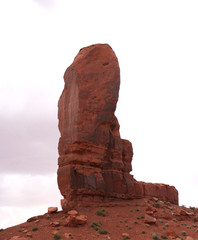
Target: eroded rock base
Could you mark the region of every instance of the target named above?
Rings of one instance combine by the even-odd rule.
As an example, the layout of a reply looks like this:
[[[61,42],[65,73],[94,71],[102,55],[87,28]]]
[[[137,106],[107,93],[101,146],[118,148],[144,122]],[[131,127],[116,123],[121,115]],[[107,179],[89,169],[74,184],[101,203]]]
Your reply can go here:
[[[73,62],[66,71],[64,76],[65,86],[59,100],[58,107],[59,128],[61,136],[58,147],[59,153],[58,166],[58,184],[60,191],[64,198],[62,205],[63,209],[68,209],[78,205],[90,205],[97,204],[124,199],[142,198],[147,196],[156,197],[163,200],[178,204],[178,192],[174,187],[162,184],[154,184],[141,182],[137,182],[130,173],[132,169],[133,148],[131,142],[127,140],[121,139],[119,131],[119,124],[115,115],[116,105],[119,97],[120,77],[120,70],[118,61],[114,52],[110,46],[106,44],[97,44],[81,49]]]

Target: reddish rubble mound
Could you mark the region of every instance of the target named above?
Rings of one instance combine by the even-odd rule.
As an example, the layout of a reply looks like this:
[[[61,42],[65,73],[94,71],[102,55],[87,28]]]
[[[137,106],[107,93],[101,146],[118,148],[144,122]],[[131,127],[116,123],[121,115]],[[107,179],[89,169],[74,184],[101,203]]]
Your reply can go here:
[[[58,184],[60,191],[64,198],[62,201],[62,207],[67,209],[77,205],[89,205],[100,202],[103,202],[115,199],[128,199],[141,198],[147,196],[154,196],[167,201],[178,204],[178,191],[172,186],[161,184],[154,184],[141,182],[137,182],[130,173],[132,169],[131,163],[133,155],[133,151],[131,141],[120,139],[119,126],[118,121],[114,114],[118,100],[120,81],[120,71],[118,61],[114,52],[110,46],[106,44],[97,44],[81,49],[73,62],[66,71],[64,76],[65,86],[58,104],[59,129],[61,134],[58,147],[59,153],[58,166]]]

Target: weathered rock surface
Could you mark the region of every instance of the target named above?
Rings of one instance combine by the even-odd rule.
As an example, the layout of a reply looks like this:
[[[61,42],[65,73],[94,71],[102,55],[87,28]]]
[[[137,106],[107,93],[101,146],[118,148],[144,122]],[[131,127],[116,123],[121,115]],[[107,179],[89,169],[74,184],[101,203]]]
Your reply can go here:
[[[145,214],[144,220],[145,218],[145,223],[151,224],[155,224],[156,222],[156,218],[153,217],[149,215]]]
[[[59,101],[58,106],[59,129],[61,134],[58,147],[59,153],[58,166],[58,183],[60,191],[64,198],[61,205],[65,209],[70,208],[79,204],[87,203],[89,205],[95,202],[99,202],[108,201],[114,199],[127,199],[140,198],[146,196],[154,196],[160,199],[173,202],[178,204],[178,195],[177,191],[174,187],[163,184],[153,184],[141,182],[137,182],[130,173],[132,169],[131,163],[133,155],[133,151],[131,141],[120,139],[119,126],[118,121],[114,114],[118,100],[120,81],[120,71],[117,57],[109,45],[105,44],[97,44],[81,49],[74,61],[66,71],[64,76],[65,86]]]
[[[64,225],[66,226],[73,227],[80,225],[83,225],[87,223],[87,216],[85,215],[80,215],[78,216],[74,215],[70,215],[66,218],[65,223]]]
[[[58,211],[58,208],[56,207],[49,207],[48,209],[48,213],[54,213]]]

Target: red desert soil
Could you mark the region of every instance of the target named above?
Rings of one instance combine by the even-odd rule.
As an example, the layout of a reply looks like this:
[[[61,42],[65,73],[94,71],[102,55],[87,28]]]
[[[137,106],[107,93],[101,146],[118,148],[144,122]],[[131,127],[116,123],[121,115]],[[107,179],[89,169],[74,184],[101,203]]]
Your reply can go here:
[[[133,240],[166,239],[180,239],[193,240],[198,239],[198,209],[181,207],[167,202],[162,202],[156,198],[138,199],[108,203],[100,206],[101,207],[80,207],[75,209],[78,213],[78,215],[87,215],[87,223],[73,227],[64,226],[68,215],[69,214],[62,211],[49,214],[49,213],[31,218],[26,222],[16,226],[5,229],[0,231],[0,240],[26,240],[30,239],[41,240],[65,239],[84,240],[92,240],[96,239],[103,240],[110,240],[129,239]],[[105,216],[99,216],[96,210],[100,210]]]

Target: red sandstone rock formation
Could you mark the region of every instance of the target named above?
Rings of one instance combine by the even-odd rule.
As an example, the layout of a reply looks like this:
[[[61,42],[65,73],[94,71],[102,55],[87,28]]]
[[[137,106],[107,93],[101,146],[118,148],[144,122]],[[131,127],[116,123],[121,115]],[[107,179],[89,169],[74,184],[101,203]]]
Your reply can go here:
[[[173,187],[167,185],[153,184],[138,182],[129,174],[132,169],[131,164],[133,153],[132,145],[128,140],[124,140],[120,138],[118,121],[114,114],[118,98],[120,82],[120,71],[117,57],[109,45],[105,44],[97,44],[81,49],[74,61],[66,71],[64,76],[65,86],[62,94],[59,100],[58,107],[59,128],[61,135],[58,148],[59,152],[59,156],[58,163],[59,167],[58,172],[58,182],[59,188],[65,200],[62,203],[63,208],[72,207],[76,204],[81,204],[86,202],[89,204],[96,202],[115,199],[129,199],[138,198],[146,196],[155,196],[161,199],[177,203],[178,199],[177,190]]]

